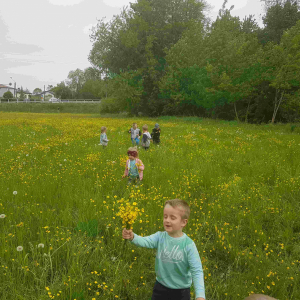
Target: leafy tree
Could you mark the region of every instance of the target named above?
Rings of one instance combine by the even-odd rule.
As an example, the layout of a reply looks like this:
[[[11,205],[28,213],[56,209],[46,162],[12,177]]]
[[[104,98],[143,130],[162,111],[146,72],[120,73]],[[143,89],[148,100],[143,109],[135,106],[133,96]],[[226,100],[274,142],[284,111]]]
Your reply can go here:
[[[300,19],[296,25],[284,33],[280,45],[270,46],[265,52],[265,62],[268,67],[265,77],[270,81],[270,87],[274,87],[275,91],[274,106],[272,120],[273,124],[281,104],[287,99],[294,98],[290,95],[300,90]],[[299,99],[298,95],[296,98]]]
[[[36,88],[33,90],[33,94],[38,94],[42,93],[42,89],[38,88]]]
[[[51,90],[55,93],[55,95],[56,97],[62,99],[73,99],[73,94],[70,88],[67,86],[66,85],[64,81],[60,82],[62,83],[56,84],[58,85]]]
[[[24,100],[25,98],[25,94],[22,87],[21,86],[20,93],[20,98],[19,96],[20,100]]]
[[[13,94],[9,91],[8,91],[4,93],[3,96],[4,99],[12,99],[13,98]]]
[[[113,96],[115,96],[118,102],[118,107],[119,105],[121,111],[125,110],[134,115],[137,115],[140,110],[140,99],[143,93],[143,79],[141,75],[138,71],[130,71],[122,73],[114,78],[113,83],[114,92]]]
[[[260,68],[258,60],[260,48],[256,36],[252,32],[256,29],[255,23],[251,16],[242,22],[236,17],[232,17],[230,13],[233,8],[226,9],[226,0],[223,5],[215,22],[214,21],[206,34],[201,26],[197,25],[183,35],[182,39],[173,47],[168,52],[166,59],[168,65],[167,72],[160,88],[165,92],[169,89],[174,92],[169,96],[176,99],[178,105],[187,101],[191,104],[202,107],[214,113],[214,109],[219,106],[229,107],[229,102],[234,109],[236,119],[240,119],[236,103],[242,101],[254,92],[254,85],[257,81],[260,73]],[[247,120],[247,111],[245,118]]]
[[[80,96],[80,98],[87,99],[93,99],[100,98],[104,97],[105,93],[104,89],[104,85],[102,81],[100,80],[96,80],[88,79],[83,85],[79,92]]]
[[[136,71],[143,80],[137,80],[138,84],[137,88],[140,90],[139,84],[143,82],[143,92],[141,96],[140,108],[149,113],[156,105],[159,100],[159,92],[158,83],[164,71],[166,50],[173,46],[181,37],[184,31],[190,28],[194,23],[203,22],[204,19],[203,10],[205,6],[203,1],[197,0],[138,0],[137,3],[131,3],[129,9],[124,9],[119,16],[115,16],[111,22],[106,23],[103,19],[99,21],[97,26],[91,36],[93,46],[89,58],[93,65],[106,74],[110,73],[119,74],[122,84],[127,77],[129,87],[128,91],[132,89],[132,71]]]
[[[81,70],[77,68],[75,71],[70,71],[68,75],[68,78],[66,82],[71,91],[73,92],[74,98],[78,98],[79,94],[79,91],[82,87],[85,81],[84,72]]]
[[[99,69],[91,67],[86,68],[83,72],[84,72],[84,76],[85,82],[89,80],[101,80],[101,71],[100,73]]]
[[[265,28],[259,31],[258,34],[259,39],[262,44],[266,44],[268,42],[273,42],[279,44],[282,36],[285,31],[295,25],[298,20],[300,20],[300,12],[296,1],[286,0],[288,1],[276,1],[268,3],[268,1],[266,1],[267,10],[266,14],[263,18],[263,22],[265,26]]]

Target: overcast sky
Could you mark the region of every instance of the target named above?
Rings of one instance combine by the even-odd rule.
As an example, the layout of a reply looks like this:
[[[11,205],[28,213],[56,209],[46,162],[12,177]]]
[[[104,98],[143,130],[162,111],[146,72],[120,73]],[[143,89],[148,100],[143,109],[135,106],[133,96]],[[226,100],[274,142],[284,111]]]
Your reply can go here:
[[[97,23],[97,19],[105,18],[109,20],[115,15],[119,14],[122,7],[137,0],[7,0],[1,1],[0,12],[0,84],[7,84],[16,82],[18,87],[28,88],[31,92],[36,88],[41,88],[42,90],[50,84],[54,86],[67,78],[69,71],[79,68],[83,70],[90,66],[88,56],[92,46],[89,37],[89,29]],[[250,14],[255,15],[257,21],[262,24],[263,7],[260,0],[228,0],[227,9],[232,5],[236,6],[231,15],[238,16],[242,19]],[[218,11],[223,4],[223,0],[206,0],[213,8],[209,14],[212,19],[216,18]]]

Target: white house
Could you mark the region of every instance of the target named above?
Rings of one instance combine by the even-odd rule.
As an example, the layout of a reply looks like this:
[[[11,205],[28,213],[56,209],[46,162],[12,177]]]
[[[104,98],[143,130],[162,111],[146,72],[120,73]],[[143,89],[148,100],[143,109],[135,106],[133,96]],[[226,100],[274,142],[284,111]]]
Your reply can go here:
[[[26,90],[23,90],[23,92],[25,99],[30,99],[30,95],[32,95],[32,94],[28,89],[24,89]],[[16,97],[19,98],[20,98],[21,94],[21,91],[18,87],[17,92],[17,93]]]
[[[53,97],[54,97],[54,93],[51,91],[43,91],[43,92],[35,94],[33,94],[33,96],[37,96],[41,97],[41,100],[47,100]]]
[[[3,94],[8,91],[10,91],[14,96],[14,88],[10,86],[2,84],[0,84],[0,97],[3,97]]]

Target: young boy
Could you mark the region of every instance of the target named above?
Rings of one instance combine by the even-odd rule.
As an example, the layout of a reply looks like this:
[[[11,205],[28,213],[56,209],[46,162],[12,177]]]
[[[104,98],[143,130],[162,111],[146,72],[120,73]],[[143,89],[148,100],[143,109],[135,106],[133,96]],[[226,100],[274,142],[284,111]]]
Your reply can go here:
[[[133,123],[132,128],[127,132],[131,134],[131,139],[133,146],[138,145],[139,145],[140,138],[141,134],[140,130],[137,126],[137,123]]]
[[[148,125],[143,125],[142,129],[143,129],[142,145],[146,151],[147,150],[148,150],[150,146],[151,135],[150,134],[148,131]]]
[[[104,149],[108,144],[108,141],[106,133],[107,129],[105,126],[102,126],[101,128],[100,143],[99,145],[102,145]]]
[[[163,223],[165,231],[156,233],[146,237],[142,237],[135,234],[131,230],[123,229],[122,235],[124,239],[128,239],[134,244],[138,246],[157,249],[155,265],[156,277],[156,282],[153,289],[152,300],[190,300],[190,287],[193,280],[196,296],[196,300],[205,300],[205,295],[203,273],[201,261],[195,244],[182,230],[187,224],[190,212],[190,208],[184,200],[178,199],[165,201],[164,214],[164,219]]]
[[[156,123],[155,126],[155,128],[153,128],[151,135],[153,142],[153,143],[158,145],[160,142],[160,136],[161,130],[158,123]]]

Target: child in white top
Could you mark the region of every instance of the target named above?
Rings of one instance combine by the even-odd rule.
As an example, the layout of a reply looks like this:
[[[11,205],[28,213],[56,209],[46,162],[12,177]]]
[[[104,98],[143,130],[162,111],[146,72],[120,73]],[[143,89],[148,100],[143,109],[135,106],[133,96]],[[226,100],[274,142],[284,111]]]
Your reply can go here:
[[[139,143],[141,134],[140,130],[137,126],[137,123],[133,123],[132,128],[128,131],[131,135],[131,139],[133,146],[137,145],[138,147]]]
[[[100,143],[99,145],[102,145],[104,149],[108,144],[108,141],[106,133],[107,129],[105,126],[102,126],[101,128]]]

